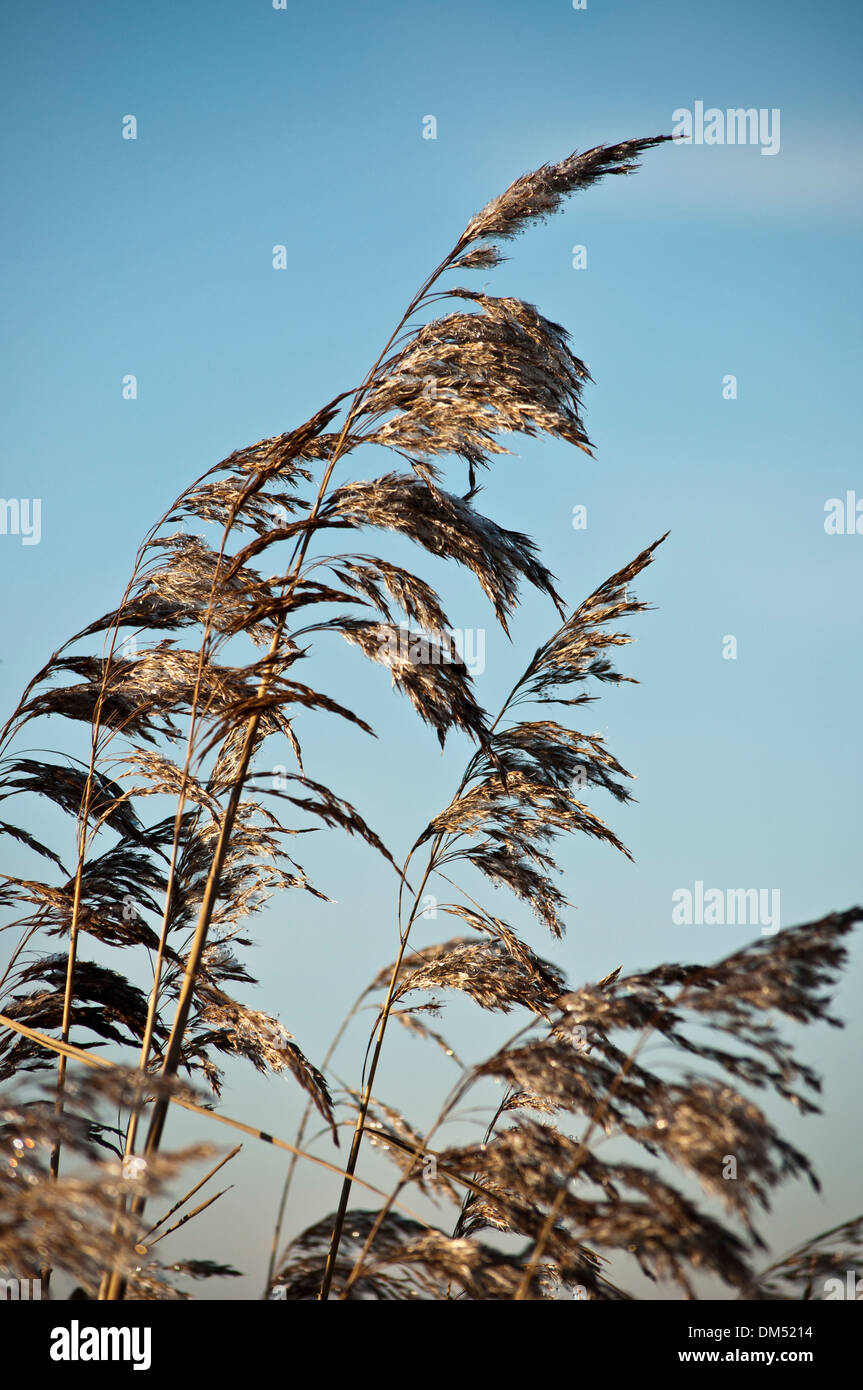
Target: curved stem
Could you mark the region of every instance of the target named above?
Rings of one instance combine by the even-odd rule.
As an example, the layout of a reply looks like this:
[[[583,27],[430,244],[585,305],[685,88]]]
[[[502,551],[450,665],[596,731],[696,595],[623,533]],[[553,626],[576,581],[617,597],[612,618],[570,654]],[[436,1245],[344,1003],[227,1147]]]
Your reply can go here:
[[[181,1060],[183,1040],[205,948],[240,799],[257,739],[261,715],[257,710],[248,720],[232,791],[223,817],[216,849],[210,867],[195,932],[189,952],[175,1015],[161,1071],[164,1076],[174,1076]],[[290,597],[296,585],[332,476],[364,397],[372,385],[380,364],[395,338],[437,277],[441,274],[460,248],[460,243],[427,279],[416,294],[355,395],[321,482],[305,528],[295,550],[295,558],[282,597]],[[155,1102],[144,1150],[145,1157],[158,1152],[169,1104],[164,1097]],[[285,607],[276,626],[269,653],[270,661],[277,655],[287,616]],[[122,1275],[116,1270],[112,1275],[107,1294],[108,1299],[122,1298],[124,1286]],[[269,672],[267,668],[259,686],[259,698],[266,696],[269,686]],[[132,1213],[137,1216],[144,1210],[145,1198],[139,1197],[132,1204]]]
[[[272,1285],[286,1207],[290,1188],[299,1155],[295,1153],[291,1157],[282,1190],[268,1265],[265,1298]],[[357,999],[341,1023],[329,1046],[321,1064],[321,1070],[324,1075],[349,1024],[357,1012],[368,991],[364,991]],[[313,1107],[313,1101],[308,1099],[295,1138],[295,1143],[298,1149],[302,1144]]]

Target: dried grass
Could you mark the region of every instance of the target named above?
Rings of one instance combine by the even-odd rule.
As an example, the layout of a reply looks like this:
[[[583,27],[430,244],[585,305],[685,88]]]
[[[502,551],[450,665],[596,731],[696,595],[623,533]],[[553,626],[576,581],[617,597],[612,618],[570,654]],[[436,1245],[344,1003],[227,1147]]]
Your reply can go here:
[[[0,1172],[0,1272],[65,1270],[90,1297],[184,1297],[174,1277],[232,1277],[232,1265],[184,1258],[164,1266],[151,1251],[223,1195],[217,1192],[165,1225],[221,1167],[219,1163],[149,1227],[143,1205],[204,1151],[161,1152],[165,1113],[174,1102],[292,1152],[266,1288],[290,1299],[547,1299],[576,1284],[597,1300],[629,1297],[609,1279],[608,1259],[627,1251],[651,1278],[672,1280],[691,1298],[697,1273],[711,1272],[742,1298],[812,1297],[825,1273],[844,1266],[861,1243],[860,1219],[826,1233],[759,1275],[752,1262],[763,1243],[755,1220],[780,1182],[815,1174],[750,1094],[759,1090],[813,1111],[819,1078],[795,1057],[776,1020],[830,1021],[825,998],[845,960],[844,938],[863,913],[855,908],[762,940],[709,967],[661,966],[569,990],[561,972],[456,879],[472,868],[528,906],[553,937],[562,935],[566,905],[554,853],[560,835],[581,832],[626,855],[624,843],[590,803],[598,791],[625,805],[629,774],[602,740],[565,722],[605,684],[627,681],[612,659],[629,638],[617,625],[646,608],[630,591],[662,542],[654,542],[570,612],[529,536],[503,528],[477,508],[478,477],[516,436],[545,433],[590,453],[582,406],[588,373],[563,328],[526,303],[440,282],[451,272],[491,268],[502,259],[498,245],[607,175],[628,173],[662,137],[589,150],[521,177],[477,215],[413,299],[358,389],[338,395],[297,429],[234,452],[186,489],[146,537],[119,605],[76,634],[33,678],[0,735],[0,800],[47,798],[74,832],[54,848],[9,819],[0,833],[44,862],[44,878],[3,877],[0,898],[16,940],[3,978],[0,1080],[9,1086],[0,1145],[24,1156]],[[273,895],[300,891],[327,900],[290,851],[310,823],[359,837],[398,874],[398,952],[363,993],[336,1038],[371,1004],[374,1018],[362,1077],[342,1086],[331,1070],[332,1052],[317,1066],[281,1023],[233,996],[253,979],[238,955],[256,915]],[[465,733],[475,748],[448,804],[423,828],[401,866],[358,808],[308,773],[294,724],[299,714],[345,720],[360,737],[374,732],[337,691],[322,691],[294,671],[327,633],[382,667],[443,745],[449,732]],[[557,622],[494,719],[479,704],[438,594],[427,581],[378,553],[329,551],[331,532],[396,535],[472,574],[505,633],[526,584],[553,604]],[[377,1070],[390,1020],[447,1053],[460,1077],[427,1133],[374,1093]],[[291,1079],[307,1103],[294,1146],[216,1111],[225,1056]],[[491,1013],[518,1015],[518,1034],[483,1062],[465,1066],[430,1022],[452,991]],[[342,1175],[337,1212],[313,1223],[274,1258],[282,1217],[299,1157]],[[47,715],[89,726],[89,762],[15,752],[23,732]],[[503,1086],[480,1143],[431,1141],[490,1079]],[[365,1139],[397,1165],[396,1185],[374,1210],[349,1210],[354,1185],[377,1193],[356,1171]],[[439,907],[462,934],[419,949],[410,940],[430,880],[452,896]],[[352,1125],[350,1152],[337,1167],[302,1147],[313,1110],[334,1142]],[[287,739],[296,764],[274,785],[251,768],[272,735]],[[348,474],[349,457],[367,443],[392,450],[396,468],[369,479]],[[400,1208],[409,1186],[451,1210],[449,1229],[430,1227]],[[682,1068],[673,1081],[645,1064],[644,1043],[657,1034],[675,1049]],[[177,1089],[180,1072],[209,1087],[204,1106]],[[88,939],[109,950],[116,969],[82,956]],[[722,1181],[721,1159],[731,1152],[741,1163],[738,1183]],[[174,813],[151,822],[150,797],[171,797]],[[701,1186],[707,1206],[683,1190],[688,1179]],[[435,318],[441,298],[456,306]]]

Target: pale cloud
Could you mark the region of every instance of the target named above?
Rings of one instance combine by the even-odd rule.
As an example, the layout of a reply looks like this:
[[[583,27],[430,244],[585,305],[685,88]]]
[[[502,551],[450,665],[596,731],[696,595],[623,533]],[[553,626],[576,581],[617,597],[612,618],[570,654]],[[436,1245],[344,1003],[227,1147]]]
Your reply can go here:
[[[754,217],[808,224],[834,224],[838,227],[858,227],[863,221],[863,135],[844,135],[840,143],[835,131],[819,136],[808,135],[800,141],[790,129],[783,136],[781,151],[774,158],[764,159],[757,146],[721,146],[681,145],[651,169],[646,160],[644,170],[650,177],[651,202],[656,206],[733,221]]]

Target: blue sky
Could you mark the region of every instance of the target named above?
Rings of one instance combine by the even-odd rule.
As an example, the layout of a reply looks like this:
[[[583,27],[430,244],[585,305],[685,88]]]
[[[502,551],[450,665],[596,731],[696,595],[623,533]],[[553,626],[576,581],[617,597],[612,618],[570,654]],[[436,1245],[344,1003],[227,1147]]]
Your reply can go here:
[[[492,468],[479,502],[499,523],[530,532],[572,604],[667,529],[672,533],[637,589],[656,609],[634,620],[622,663],[641,683],[607,695],[587,716],[637,778],[635,806],[604,808],[636,859],[631,865],[600,846],[572,843],[561,853],[575,910],[560,949],[515,911],[534,946],[564,964],[573,983],[673,959],[711,960],[745,943],[751,928],[671,925],[671,893],[700,879],[708,886],[779,888],[785,926],[861,899],[859,836],[862,535],[825,535],[824,503],[863,487],[859,442],[861,161],[860,10],[850,3],[587,3],[364,4],[158,3],[4,6],[1,144],[8,213],[0,230],[4,277],[2,497],[42,500],[41,543],[0,534],[0,582],[5,597],[0,685],[4,714],[53,648],[120,598],[141,536],[192,478],[238,447],[292,427],[364,375],[416,287],[449,248],[472,213],[524,170],[598,143],[669,131],[679,107],[779,109],[782,147],[691,145],[650,151],[638,175],[601,184],[510,245],[510,261],[470,282],[526,299],[567,328],[596,380],[585,397],[596,462],[551,440],[526,441]],[[264,982],[251,1001],[278,1014],[313,1059],[321,1059],[340,1009],[393,953],[392,881],[360,847],[322,838],[306,852],[308,873],[339,902],[330,908],[293,900],[267,911],[250,965]],[[466,750],[456,742],[446,753],[356,653],[320,643],[317,679],[335,695],[348,690],[382,737],[378,746],[330,722],[310,722],[303,738],[309,772],[355,801],[398,855],[454,790]],[[789,1188],[767,1228],[781,1246],[855,1212],[860,1202],[850,1118],[860,1040],[860,947],[837,999],[848,1029],[804,1032],[799,1047],[827,1077],[823,1120],[783,1118],[789,1137],[812,1153],[825,1183],[820,1200]],[[555,614],[528,594],[508,644],[468,580],[424,563],[456,625],[487,630],[479,698],[496,709]],[[247,1148],[242,1160],[261,1197],[250,1215],[242,1182],[218,1207],[236,1245],[235,1262],[259,1281],[281,1164]],[[231,1070],[225,1108],[289,1137],[297,1110],[293,1091]],[[446,1079],[414,1043],[395,1038],[380,1088],[422,1121],[412,1100],[421,1079]],[[454,1007],[463,1047],[474,1057],[503,1035],[495,1022]],[[308,1219],[333,1203],[334,1185],[312,1179]],[[340,1053],[343,1074],[356,1081],[357,1048]],[[122,377],[136,375],[138,399],[122,399]],[[125,115],[136,115],[137,140],[120,138]],[[572,529],[573,506],[587,506],[587,529]],[[287,269],[272,269],[273,246],[287,247]],[[573,270],[573,246],[587,247],[587,268]],[[722,398],[725,376],[736,376],[737,399]],[[726,636],[737,638],[737,659],[722,659]],[[67,732],[50,727],[40,738],[56,747]],[[200,1247],[222,1237],[202,1224]],[[352,463],[364,477],[378,459]],[[429,114],[438,138],[422,139]]]

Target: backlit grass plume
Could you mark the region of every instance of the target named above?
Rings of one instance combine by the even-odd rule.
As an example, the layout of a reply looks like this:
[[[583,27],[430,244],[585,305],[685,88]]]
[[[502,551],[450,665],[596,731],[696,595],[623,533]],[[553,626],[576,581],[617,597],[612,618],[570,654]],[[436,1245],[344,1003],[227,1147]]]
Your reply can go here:
[[[837,1267],[860,1239],[851,1221],[759,1274],[757,1216],[780,1181],[815,1174],[751,1096],[759,1090],[812,1110],[819,1079],[793,1055],[775,1020],[822,1020],[857,909],[776,935],[708,967],[665,965],[570,988],[559,970],[507,920],[506,895],[533,910],[541,935],[562,936],[567,899],[554,855],[560,835],[579,831],[626,855],[622,839],[595,809],[596,792],[626,803],[630,775],[601,737],[572,726],[603,684],[625,681],[614,650],[632,639],[618,627],[647,607],[633,595],[663,536],[571,608],[528,535],[502,527],[478,505],[480,474],[521,437],[547,434],[591,453],[582,404],[589,373],[561,327],[529,304],[460,285],[464,273],[494,268],[504,242],[607,175],[628,173],[664,136],[591,149],[521,177],[477,214],[416,294],[357,387],[340,391],[296,429],[235,451],[184,490],[144,539],[120,602],[49,657],[0,732],[0,837],[34,868],[0,879],[8,951],[0,991],[0,1273],[45,1280],[61,1270],[85,1297],[186,1297],[176,1279],[235,1275],[232,1263],[155,1257],[153,1247],[225,1194],[217,1191],[172,1221],[237,1149],[202,1176],[154,1225],[146,1205],[206,1150],[161,1151],[166,1114],[175,1105],[291,1153],[264,1294],[289,1299],[554,1299],[565,1287],[597,1300],[627,1298],[608,1262],[622,1252],[692,1297],[696,1274],[709,1272],[742,1298],[813,1297],[814,1274]],[[385,862],[392,881],[393,957],[361,995],[335,1040],[371,1011],[349,1078],[307,1054],[285,1025],[238,998],[253,980],[242,959],[260,910],[277,894],[299,915],[305,894],[328,900],[303,869],[302,836],[314,828],[356,837]],[[321,780],[298,734],[339,719],[360,739],[376,733],[342,688],[322,689],[314,657],[332,635],[379,667],[441,744],[461,732],[474,749],[445,806],[400,847],[385,845],[363,811]],[[385,553],[391,536],[471,574],[505,633],[527,585],[549,603],[549,632],[497,714],[482,709],[438,592]],[[392,1023],[445,1052],[460,1075],[426,1132],[376,1092],[379,1063]],[[293,1144],[219,1112],[224,1059],[239,1058],[298,1087],[307,1110]],[[451,992],[514,1022],[513,1038],[479,1063],[463,1063],[433,1021]],[[319,1165],[340,1185],[332,1215],[317,1216],[280,1251],[281,1230],[301,1162]],[[465,1143],[453,1130],[465,1098],[501,1083],[480,1142]],[[436,946],[411,939],[431,882],[452,931]],[[366,1143],[395,1162],[393,1189],[384,1192],[358,1171]],[[649,1069],[642,1046],[657,1034],[677,1051],[676,1080]],[[27,808],[44,801],[65,830],[50,846],[28,824]],[[38,741],[57,745],[57,718],[79,727],[66,755],[33,752]],[[505,890],[494,911],[466,888],[465,875]],[[262,770],[273,737],[292,751],[278,778]],[[363,445],[389,451],[384,472],[368,473]],[[449,1215],[433,1224],[411,1210],[418,1195]],[[741,1180],[724,1183],[720,1163],[729,1152],[740,1157]],[[329,1147],[323,1159],[307,1132],[313,1116]]]

